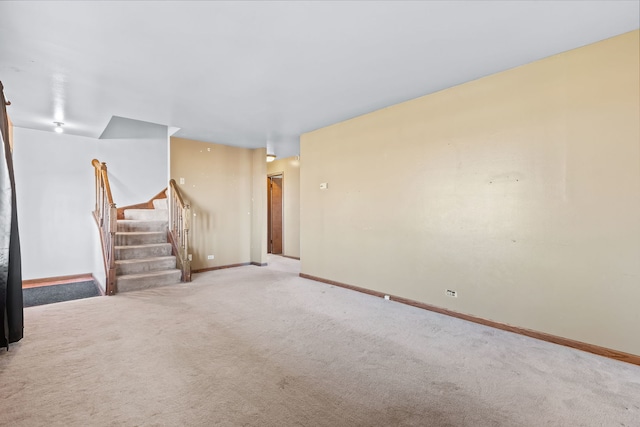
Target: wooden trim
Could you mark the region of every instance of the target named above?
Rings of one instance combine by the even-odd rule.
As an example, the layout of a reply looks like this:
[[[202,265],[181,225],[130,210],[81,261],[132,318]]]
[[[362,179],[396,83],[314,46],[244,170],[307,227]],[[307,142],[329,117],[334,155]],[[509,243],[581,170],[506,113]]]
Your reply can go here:
[[[386,294],[392,300],[419,308],[487,326],[564,346],[591,353],[601,356],[640,366],[640,356],[566,338],[546,333],[515,326],[462,313],[405,298],[392,295],[377,291],[359,287],[302,273],[299,273],[300,277],[372,295],[384,298]]]
[[[300,260],[300,257],[289,256],[287,255],[282,255],[283,257],[292,259],[296,260]]]
[[[167,187],[146,202],[135,204],[117,208],[117,219],[124,219],[124,210],[129,209],[154,209],[153,201],[158,199],[166,199],[167,197],[166,193]]]
[[[92,164],[102,179],[104,183],[104,191],[105,189],[108,205],[115,206],[113,200],[109,182],[108,175],[108,171],[106,163],[101,163],[96,159],[92,159]]]
[[[267,242],[267,253],[273,253],[272,236],[272,204],[271,200],[272,198],[271,194],[272,178],[280,178],[282,183],[281,188],[281,241],[281,252],[273,255],[284,256],[286,236],[285,219],[285,189],[284,170],[268,174],[267,175],[268,182],[267,195],[267,227],[268,231]]]
[[[250,265],[257,266],[261,267],[266,266],[269,264],[267,263],[261,263],[255,262],[251,262]]]
[[[87,281],[90,280],[96,282],[94,277],[90,272],[85,274],[81,274],[62,276],[35,279],[23,280],[22,283],[22,289],[30,288],[54,285],[65,284]]]
[[[251,265],[251,263],[247,262],[246,263],[242,263],[226,265],[222,266],[211,267],[200,269],[192,270],[192,274],[195,273],[200,273],[204,272],[217,270],[222,269],[232,268]]]
[[[340,287],[376,296],[383,298],[387,294],[373,290],[359,287],[345,284],[343,283],[306,274],[304,273],[299,273],[299,276],[303,278],[320,282]]]
[[[175,191],[175,194],[180,204],[180,207],[183,208],[187,205],[186,204],[183,199],[180,191],[175,180],[171,179],[169,182],[170,187]]]

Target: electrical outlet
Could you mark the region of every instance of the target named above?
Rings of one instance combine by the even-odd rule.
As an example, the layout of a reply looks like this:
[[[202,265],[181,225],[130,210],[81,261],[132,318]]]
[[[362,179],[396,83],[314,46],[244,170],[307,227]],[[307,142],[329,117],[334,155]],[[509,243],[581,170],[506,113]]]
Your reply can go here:
[[[451,290],[447,289],[446,291],[446,295],[450,297],[454,297],[457,298],[457,292],[455,290]]]
[[[386,300],[390,300],[390,296],[388,295],[384,295],[384,299]]]
[[[214,259],[214,255],[208,255],[207,258],[208,260],[212,260]]]

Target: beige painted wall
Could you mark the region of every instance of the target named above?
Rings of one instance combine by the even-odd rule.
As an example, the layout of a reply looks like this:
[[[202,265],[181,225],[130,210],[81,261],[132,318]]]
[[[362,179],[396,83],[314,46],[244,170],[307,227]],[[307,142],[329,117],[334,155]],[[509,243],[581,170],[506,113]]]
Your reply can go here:
[[[171,178],[175,179],[185,198],[190,202],[193,215],[190,233],[190,245],[193,256],[192,270],[251,262],[252,224],[253,150],[171,137],[170,152]],[[185,184],[180,184],[180,177],[185,178]],[[208,260],[207,255],[214,255],[214,260]]]
[[[267,172],[266,161],[266,148],[252,150],[252,208],[251,231],[251,262],[260,266],[266,265],[267,261],[267,196],[265,186]]]
[[[300,257],[300,163],[299,156],[286,158],[267,163],[267,175],[283,174],[283,196],[284,200],[283,221],[283,255],[298,258]]]
[[[301,172],[301,244],[303,273],[409,298],[481,317],[640,355],[640,158],[640,33],[636,31],[394,106],[303,135],[300,152],[305,164]],[[445,289],[458,290],[459,298],[445,297]],[[319,183],[328,182],[328,190],[319,190]]]

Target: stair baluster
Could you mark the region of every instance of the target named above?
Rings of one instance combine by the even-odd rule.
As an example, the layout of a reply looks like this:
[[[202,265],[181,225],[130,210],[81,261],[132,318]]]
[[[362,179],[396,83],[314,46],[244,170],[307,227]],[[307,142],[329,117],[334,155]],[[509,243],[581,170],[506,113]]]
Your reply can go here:
[[[95,191],[96,199],[95,208],[93,215],[100,232],[100,236],[106,275],[106,295],[115,295],[117,291],[116,280],[115,247],[114,243],[117,226],[117,210],[111,194],[106,163],[102,163],[93,158],[92,163],[95,173]]]
[[[187,282],[191,282],[191,261],[189,255],[189,248],[188,239],[191,213],[189,204],[185,203],[175,180],[171,179],[169,185],[169,229],[169,238],[177,254],[177,260],[182,273],[182,281]]]

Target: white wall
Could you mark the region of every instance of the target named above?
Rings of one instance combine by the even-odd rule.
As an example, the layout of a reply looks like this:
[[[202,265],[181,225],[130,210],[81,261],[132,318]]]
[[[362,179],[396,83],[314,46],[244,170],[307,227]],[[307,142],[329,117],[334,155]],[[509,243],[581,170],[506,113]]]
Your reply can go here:
[[[94,158],[107,163],[114,201],[119,207],[146,201],[167,186],[168,167],[167,136],[161,137],[154,135],[148,138],[110,139],[102,140],[15,127],[14,132],[14,155],[20,235],[23,254],[23,280],[78,274],[91,273],[104,285],[104,268],[101,259],[98,231],[91,213],[95,204],[94,185],[94,171],[90,161]]]
[[[102,289],[103,292],[106,292],[106,271],[104,265],[104,261],[102,252],[101,247],[101,243],[100,236],[98,231],[97,226],[94,225],[94,231],[91,235],[93,241],[92,246],[94,249],[92,250],[93,258],[92,274]]]
[[[168,135],[161,138],[156,137],[145,139],[105,139],[97,140],[97,147],[96,158],[102,162],[106,162],[109,173],[109,178],[114,201],[119,207],[143,202],[148,200],[168,185]]]
[[[94,272],[95,251],[99,249],[94,240],[97,230],[91,214],[94,206],[94,174],[91,162],[96,153],[97,140],[88,138],[14,127],[14,160],[18,217],[21,242],[23,280]]]

